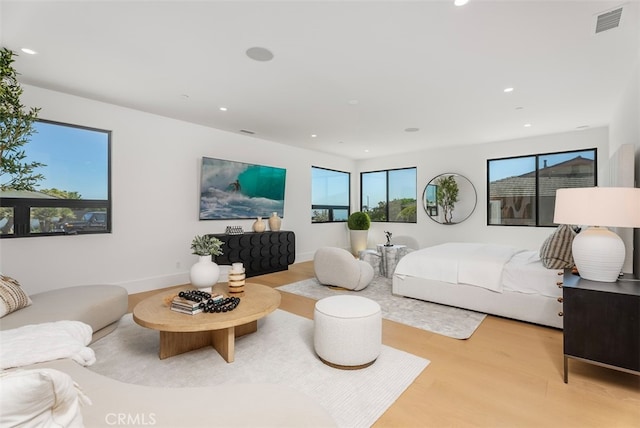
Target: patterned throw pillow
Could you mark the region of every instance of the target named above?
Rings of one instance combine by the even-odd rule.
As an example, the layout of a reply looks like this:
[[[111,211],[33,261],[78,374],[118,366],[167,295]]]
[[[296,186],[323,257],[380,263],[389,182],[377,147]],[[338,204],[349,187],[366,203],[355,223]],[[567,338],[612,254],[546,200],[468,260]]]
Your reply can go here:
[[[559,269],[570,268],[574,266],[574,262],[572,254],[572,243],[576,234],[570,225],[560,225],[544,242],[540,250],[540,256],[543,266],[549,269]]]
[[[32,302],[28,295],[23,291],[18,282],[14,279],[0,274],[0,318],[19,309],[23,308],[32,304]]]

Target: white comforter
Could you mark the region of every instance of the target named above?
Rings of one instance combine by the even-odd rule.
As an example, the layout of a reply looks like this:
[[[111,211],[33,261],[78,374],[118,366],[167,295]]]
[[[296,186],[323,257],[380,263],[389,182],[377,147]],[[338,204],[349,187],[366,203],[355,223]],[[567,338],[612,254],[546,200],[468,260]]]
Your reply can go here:
[[[408,254],[399,261],[395,271],[397,276],[411,276],[458,284],[467,284],[485,288],[497,292],[502,292],[503,288],[502,281],[502,274],[505,264],[515,255],[523,251],[514,247],[494,244],[464,243],[446,243],[412,252]]]
[[[65,358],[70,358],[84,366],[92,365],[95,361],[95,352],[87,346],[92,338],[92,328],[88,325],[79,321],[59,321],[46,323],[30,325],[8,330],[0,331],[0,369],[26,366],[31,364]]]

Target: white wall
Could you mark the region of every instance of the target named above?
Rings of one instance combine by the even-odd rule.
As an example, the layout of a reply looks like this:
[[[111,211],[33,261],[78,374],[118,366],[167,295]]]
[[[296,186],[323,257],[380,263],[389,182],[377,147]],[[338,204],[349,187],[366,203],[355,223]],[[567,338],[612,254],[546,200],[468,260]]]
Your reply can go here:
[[[493,158],[597,147],[600,153],[608,153],[607,129],[603,128],[464,147],[435,149],[422,152],[356,162],[335,156],[217,130],[25,85],[23,104],[42,107],[40,118],[112,130],[112,165],[113,233],[80,236],[40,237],[0,240],[0,271],[18,279],[29,293],[75,285],[98,283],[122,284],[131,293],[180,284],[188,282],[188,270],[197,258],[189,250],[192,237],[197,234],[224,232],[226,224],[241,225],[249,231],[253,221],[198,221],[198,193],[201,156],[214,157],[287,168],[287,178],[283,229],[296,232],[296,261],[310,260],[316,248],[325,245],[349,248],[346,224],[310,224],[311,165],[352,172],[352,207],[359,207],[359,172],[374,170],[416,166],[418,174],[418,198],[427,183],[436,175],[447,172],[458,172],[472,181],[478,194],[478,203],[472,216],[462,224],[446,226],[434,223],[419,206],[417,224],[374,224],[369,235],[369,245],[385,242],[384,229],[396,235],[413,235],[423,247],[449,241],[494,242],[512,244],[536,250],[552,229],[486,226],[486,159]]]
[[[635,187],[640,187],[640,73],[640,53],[639,58],[627,85],[621,94],[620,100],[617,107],[613,113],[610,128],[609,138],[610,142],[610,154],[614,154],[623,144],[629,144],[635,146]],[[619,229],[627,247],[627,255],[623,271],[628,272],[633,271],[637,276],[640,275],[640,233],[639,229],[635,229],[635,238],[632,242],[636,252],[631,252],[629,248],[629,242],[631,242],[630,230]],[[629,269],[630,265],[633,265],[633,270]]]
[[[68,286],[95,283],[112,283],[124,285],[130,293],[188,282],[188,270],[198,257],[191,254],[190,246],[193,235],[224,232],[226,225],[240,225],[248,232],[254,220],[230,221],[198,221],[198,210],[200,159],[205,156],[286,168],[287,174],[284,215],[282,229],[296,232],[297,261],[310,259],[317,247],[323,245],[349,246],[344,224],[310,225],[311,165],[351,171],[355,162],[338,157],[213,129],[25,85],[23,100],[24,105],[42,107],[39,118],[112,130],[112,169],[113,233],[80,236],[40,237],[0,240],[0,271],[19,280],[29,293]]]
[[[417,239],[421,247],[429,246],[451,241],[462,242],[490,242],[515,245],[521,248],[538,249],[546,237],[553,232],[553,228],[502,226],[487,226],[486,202],[487,194],[486,160],[504,157],[592,148],[597,148],[599,153],[598,172],[598,181],[603,185],[605,167],[608,159],[608,128],[595,128],[585,130],[499,142],[451,148],[442,148],[385,158],[358,161],[358,172],[371,171],[388,168],[417,167],[418,198],[420,198],[427,183],[436,176],[443,173],[458,173],[468,178],[474,186],[477,193],[477,205],[471,216],[462,224],[446,225],[438,224],[430,219],[422,207],[418,207],[417,224],[406,224],[390,223],[382,226],[374,223],[369,235],[370,244],[384,242],[384,230],[390,230],[394,236],[403,235],[411,235]]]

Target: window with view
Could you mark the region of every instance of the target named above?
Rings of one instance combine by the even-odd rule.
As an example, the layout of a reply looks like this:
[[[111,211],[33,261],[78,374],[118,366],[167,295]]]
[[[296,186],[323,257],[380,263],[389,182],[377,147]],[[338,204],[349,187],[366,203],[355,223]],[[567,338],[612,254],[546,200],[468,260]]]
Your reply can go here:
[[[555,191],[560,188],[588,187],[597,186],[597,149],[533,155],[487,160],[488,198],[487,225],[542,226],[554,226],[553,217],[555,206]]]
[[[417,223],[417,200],[416,167],[368,172],[361,173],[361,210],[369,214],[371,221],[380,222],[400,222]]]
[[[105,233],[111,232],[110,169],[110,148],[111,132],[103,130],[43,120],[39,120],[34,123],[35,132],[23,147],[26,162],[36,162],[42,165],[35,172],[42,176],[35,185],[35,191],[25,191],[6,189],[0,193],[0,237],[46,236],[65,234]]]
[[[312,166],[312,198],[311,215],[312,223],[341,222],[346,221],[349,215],[350,189],[350,173]]]

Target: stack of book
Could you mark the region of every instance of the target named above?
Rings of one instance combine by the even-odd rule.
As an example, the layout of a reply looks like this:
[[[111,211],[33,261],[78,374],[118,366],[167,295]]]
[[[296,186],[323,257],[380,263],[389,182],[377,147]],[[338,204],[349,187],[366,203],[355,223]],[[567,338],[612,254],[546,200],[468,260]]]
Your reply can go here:
[[[201,307],[201,302],[196,302],[189,300],[176,296],[171,303],[170,309],[177,312],[193,315],[197,314],[203,311],[203,307]]]

